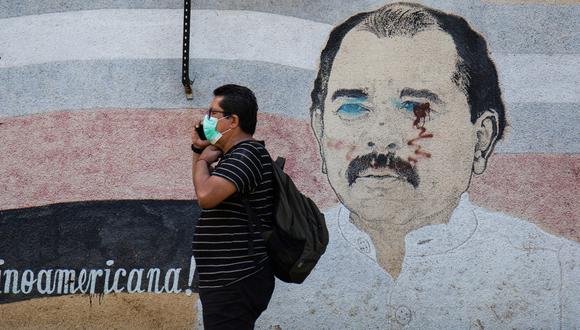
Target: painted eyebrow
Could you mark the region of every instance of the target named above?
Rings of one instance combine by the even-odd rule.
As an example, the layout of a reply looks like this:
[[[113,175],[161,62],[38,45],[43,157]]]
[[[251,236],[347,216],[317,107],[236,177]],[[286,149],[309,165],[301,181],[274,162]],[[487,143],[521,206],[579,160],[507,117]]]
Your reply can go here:
[[[333,101],[338,98],[341,97],[362,98],[367,98],[368,96],[367,92],[361,89],[337,89],[333,94],[331,100]]]
[[[403,88],[400,94],[401,98],[405,96],[421,98],[425,98],[429,100],[434,103],[439,104],[443,103],[436,93],[431,92],[430,90],[424,89],[419,90],[410,88]]]

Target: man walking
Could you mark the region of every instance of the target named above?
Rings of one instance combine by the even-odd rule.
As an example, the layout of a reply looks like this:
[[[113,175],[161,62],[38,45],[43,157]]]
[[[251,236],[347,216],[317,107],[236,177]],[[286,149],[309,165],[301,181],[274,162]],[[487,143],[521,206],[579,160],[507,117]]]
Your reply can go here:
[[[214,96],[207,114],[203,120],[203,131],[207,140],[202,140],[194,128],[192,132],[192,175],[198,202],[202,209],[193,238],[193,251],[199,275],[199,294],[203,311],[203,321],[205,329],[253,329],[256,320],[268,305],[274,288],[274,277],[264,241],[260,234],[260,229],[266,230],[272,227],[273,203],[272,161],[262,142],[253,138],[257,122],[257,103],[253,92],[246,87],[235,85],[225,85],[214,90]],[[248,199],[251,208],[261,223],[261,228],[257,223],[252,231],[248,225],[248,216],[243,200]]]

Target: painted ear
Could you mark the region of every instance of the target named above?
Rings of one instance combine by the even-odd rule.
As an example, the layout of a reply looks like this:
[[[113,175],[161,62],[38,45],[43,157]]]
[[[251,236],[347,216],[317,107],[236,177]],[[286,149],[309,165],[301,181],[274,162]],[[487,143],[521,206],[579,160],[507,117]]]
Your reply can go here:
[[[478,175],[483,173],[487,167],[487,162],[493,151],[496,143],[499,130],[499,117],[495,110],[490,109],[482,114],[477,120],[475,124],[476,143],[475,145],[473,165],[473,172]]]
[[[323,145],[322,141],[323,135],[323,127],[322,110],[318,108],[311,112],[311,127],[317,140],[317,141],[322,162],[322,172],[327,175],[326,163]]]

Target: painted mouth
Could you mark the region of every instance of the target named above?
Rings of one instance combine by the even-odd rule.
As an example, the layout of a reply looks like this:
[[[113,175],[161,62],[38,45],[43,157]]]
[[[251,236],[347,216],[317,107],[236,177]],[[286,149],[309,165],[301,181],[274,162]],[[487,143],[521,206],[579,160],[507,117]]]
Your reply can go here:
[[[375,168],[377,167],[370,167],[360,172],[358,176],[362,177],[367,176],[383,176],[400,177],[400,175],[398,174],[393,170],[387,167]]]
[[[400,176],[385,174],[368,174],[364,175],[360,175],[359,177],[374,178],[389,178],[387,177],[394,178],[401,178]]]
[[[357,157],[349,163],[346,174],[349,185],[350,186],[358,179],[385,180],[391,180],[389,181],[400,180],[406,182],[417,188],[419,182],[419,178],[415,169],[411,164],[391,153],[383,154],[373,153]]]
[[[404,178],[400,176],[388,174],[367,174],[365,175],[361,175],[356,178],[355,181],[359,179],[371,179],[380,180],[399,181],[406,182],[408,181]]]

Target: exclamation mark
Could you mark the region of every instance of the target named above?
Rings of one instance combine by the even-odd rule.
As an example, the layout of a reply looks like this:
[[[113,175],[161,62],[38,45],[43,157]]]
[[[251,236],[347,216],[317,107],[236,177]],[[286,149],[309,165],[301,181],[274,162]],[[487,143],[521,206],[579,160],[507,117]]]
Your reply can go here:
[[[191,288],[193,283],[193,281],[196,265],[194,257],[192,255],[191,259],[189,271],[189,275],[188,284],[189,288]],[[191,296],[193,292],[191,289],[186,289],[185,292],[187,296]]]
[[[0,259],[0,266],[4,265],[5,261],[2,259]],[[1,276],[2,272],[0,270],[0,279],[1,281]],[[0,291],[1,294],[3,292],[1,291]]]

